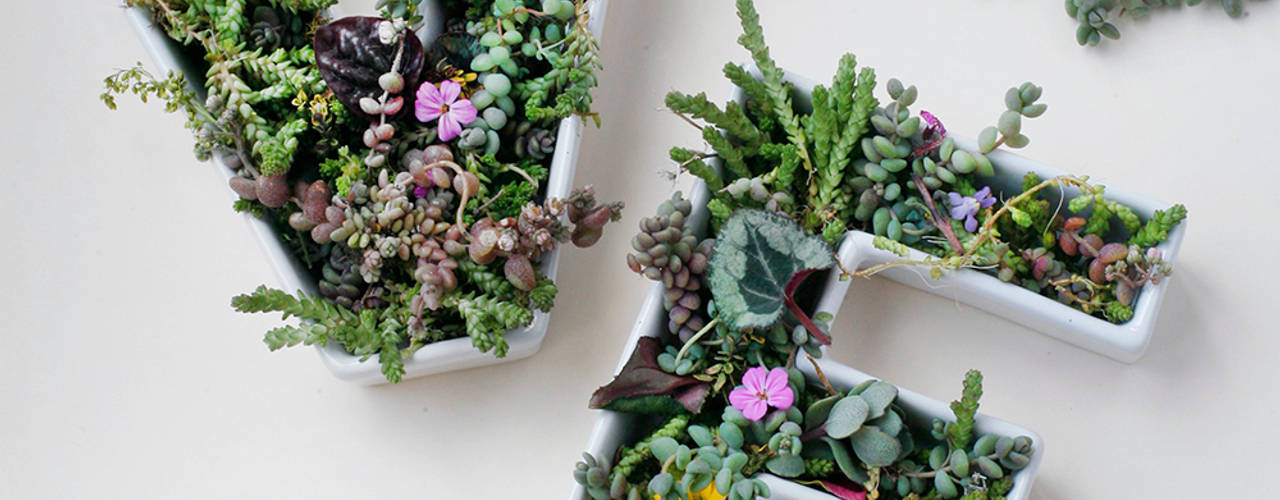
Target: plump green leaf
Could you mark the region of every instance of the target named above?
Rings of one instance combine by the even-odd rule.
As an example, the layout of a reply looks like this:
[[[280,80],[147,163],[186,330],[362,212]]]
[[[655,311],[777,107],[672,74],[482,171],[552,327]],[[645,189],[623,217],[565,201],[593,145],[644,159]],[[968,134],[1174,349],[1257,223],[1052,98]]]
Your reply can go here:
[[[882,416],[871,421],[870,424],[876,426],[889,435],[897,435],[904,428],[904,422],[897,412],[891,410],[885,411]]]
[[[1068,203],[1068,209],[1073,212],[1081,212],[1091,205],[1095,199],[1095,195],[1089,194],[1081,194],[1071,199]]]
[[[744,436],[740,428],[733,424],[728,422],[722,422],[719,428],[719,437],[732,448],[738,449],[742,447],[744,442]]]
[[[671,456],[675,454],[678,447],[677,441],[670,437],[663,436],[656,438],[650,442],[649,447],[657,461],[665,462]]]
[[[819,236],[808,234],[796,223],[779,215],[759,210],[738,210],[721,226],[709,264],[708,279],[719,315],[731,329],[767,328],[777,322],[784,312],[787,285],[796,273],[828,268],[835,264],[831,247]]]
[[[792,478],[797,477],[805,472],[805,466],[804,461],[801,457],[794,455],[778,455],[766,462],[766,468],[773,474],[783,477]]]
[[[954,482],[946,472],[939,471],[937,475],[934,478],[934,486],[940,497],[946,499],[955,498],[959,493]]]
[[[968,456],[963,449],[955,449],[950,456],[949,464],[958,477],[966,477],[969,475],[970,463]]]
[[[813,402],[805,412],[805,416],[804,429],[813,429],[825,422],[833,407],[842,397],[838,395],[833,395]]]
[[[692,439],[700,446],[709,446],[714,442],[710,430],[703,426],[699,425],[688,426],[687,431]]]
[[[995,145],[997,141],[998,130],[994,127],[986,127],[979,135],[979,139],[978,139],[980,150],[984,153],[990,152],[995,149]]]
[[[865,400],[869,408],[869,418],[877,418],[881,417],[892,402],[896,399],[898,391],[896,387],[883,381],[875,381],[860,393],[860,397]]]
[[[976,463],[982,474],[990,478],[998,479],[1004,476],[1002,468],[993,460],[986,456],[981,456],[977,458]]]
[[[849,438],[856,455],[865,463],[872,466],[887,466],[897,460],[901,447],[898,439],[885,433],[875,426],[866,425],[862,427]]]
[[[860,396],[852,395],[846,397],[835,403],[826,419],[825,430],[828,436],[835,438],[845,438],[859,430],[867,418],[870,412],[868,403]]]
[[[868,477],[866,473],[853,457],[850,452],[844,441],[826,437],[820,439],[828,445],[830,452],[838,467],[846,477],[858,483],[862,483],[867,481]]]

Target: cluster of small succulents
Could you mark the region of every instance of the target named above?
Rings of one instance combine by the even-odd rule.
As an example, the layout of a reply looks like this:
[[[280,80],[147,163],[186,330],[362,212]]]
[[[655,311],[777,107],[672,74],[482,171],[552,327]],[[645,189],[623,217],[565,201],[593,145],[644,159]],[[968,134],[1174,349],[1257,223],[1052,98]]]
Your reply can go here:
[[[232,300],[239,311],[279,311],[306,321],[270,331],[265,339],[270,347],[333,342],[362,357],[377,356],[389,381],[400,380],[404,358],[427,343],[465,336],[481,351],[506,352],[505,331],[529,324],[534,310],[550,309],[556,286],[538,272],[541,256],[566,241],[585,248],[600,240],[605,225],[620,218],[621,203],[599,203],[590,185],[562,199],[546,196],[545,187],[559,119],[575,115],[591,116],[589,94],[599,62],[584,0],[503,0],[447,5],[446,33],[425,48],[413,30],[422,23],[414,1],[380,0],[383,17],[325,18],[324,11],[334,0],[131,0],[130,5],[152,8],[159,25],[174,39],[204,51],[207,68],[202,100],[177,73],[159,81],[138,67],[108,77],[103,100],[113,107],[115,95],[131,92],[165,99],[168,111],[185,110],[196,137],[198,157],[217,155],[237,173],[228,183],[239,198],[234,207],[272,221],[285,241],[315,274],[319,296],[287,294],[264,288]]]
[[[1080,233],[1120,240],[1131,236],[1141,252],[1162,242],[1186,213],[1180,204],[1151,216],[1151,237],[1138,237],[1148,229],[1132,209],[1102,195],[1103,189],[1076,178],[1036,179],[1018,192],[1000,192],[997,168],[988,155],[1000,147],[1021,148],[1030,144],[1023,123],[1045,113],[1041,87],[1029,82],[1007,89],[997,122],[981,131],[973,151],[959,146],[938,117],[926,111],[911,110],[919,97],[918,89],[891,78],[883,85],[889,100],[883,103],[875,96],[876,76],[871,68],[858,68],[854,55],[843,56],[831,84],[813,87],[810,110],[796,107],[789,82],[769,56],[753,12],[743,11],[743,46],[752,53],[760,78],[733,63],[724,66],[724,75],[742,90],[743,100],[718,106],[701,94],[668,93],[666,107],[700,128],[709,151],[674,147],[669,154],[681,170],[702,178],[713,195],[708,205],[714,230],[737,209],[762,208],[800,222],[806,229],[836,243],[850,229],[872,233],[888,248],[903,244],[928,253],[931,259],[915,263],[932,267],[935,276],[945,269],[981,269],[1112,322],[1125,322],[1132,316],[1131,305],[1143,284],[1156,282],[1169,271],[1166,265],[1155,266],[1154,279],[1113,279],[1087,270],[1094,257],[1068,253],[1052,244],[1053,232],[1072,216],[1088,220]],[[1069,186],[1086,192],[1063,208],[1049,204],[1044,191]],[[1000,197],[1019,202],[998,205]]]
[[[626,260],[631,270],[651,280],[661,282],[666,290],[663,299],[664,308],[668,311],[668,331],[686,341],[706,325],[706,320],[700,311],[703,303],[702,296],[707,260],[715,239],[704,239],[699,241],[688,219],[693,205],[678,192],[671,199],[663,202],[655,216],[640,219],[640,231],[631,241],[635,252],[627,255]]]
[[[1004,281],[1019,279],[1024,286],[1090,313],[1097,313],[1114,322],[1128,321],[1139,290],[1148,283],[1156,284],[1171,272],[1171,268],[1163,259],[1163,252],[1155,245],[1167,237],[1168,228],[1185,218],[1185,209],[1179,204],[1166,211],[1159,211],[1144,227],[1130,211],[1126,215],[1115,214],[1124,224],[1131,235],[1128,241],[1118,240],[1108,242],[1103,238],[1113,236],[1109,215],[1097,216],[1110,210],[1098,205],[1089,219],[1079,216],[1047,218],[1035,215],[1035,221],[1048,221],[1054,232],[1045,234],[1043,245],[1023,248],[1018,254],[1011,250],[1001,257],[1001,267],[997,275]],[[1141,235],[1155,231],[1165,234],[1154,239],[1146,239]],[[1041,204],[1040,212],[1048,205],[1048,200],[1034,200]],[[1122,212],[1128,210],[1121,205],[1114,204]],[[1037,179],[1031,178],[1027,183],[1034,183]]]
[[[1081,45],[1096,46],[1105,38],[1120,39],[1120,30],[1111,22],[1118,18],[1127,17],[1137,19],[1145,17],[1153,10],[1171,7],[1196,6],[1204,0],[1065,0],[1066,13],[1077,21],[1076,41]],[[1243,0],[1219,0],[1220,6],[1230,17],[1237,18],[1242,17],[1245,13]]]
[[[705,267],[710,301],[688,312],[712,320],[690,335],[675,322],[663,338],[642,338],[621,374],[591,397],[593,407],[662,417],[650,436],[609,456],[585,455],[573,473],[590,498],[615,500],[649,498],[693,500],[709,498],[750,499],[769,497],[770,489],[757,475],[767,473],[831,491],[855,492],[887,498],[1000,498],[1013,487],[1012,473],[1027,466],[1035,449],[1030,437],[973,436],[982,375],[973,370],[965,378],[963,396],[952,404],[954,421],[934,420],[931,426],[913,427],[910,411],[897,404],[898,388],[873,379],[838,392],[820,372],[807,378],[796,366],[799,356],[820,357],[819,342],[830,318],[816,318],[812,324],[795,308],[791,317],[776,314],[809,272],[832,267],[831,246],[818,236],[806,234],[796,223],[764,211],[743,208],[723,224]],[[697,237],[683,227],[689,204],[678,195],[660,207],[658,216],[642,221],[635,253],[626,259],[633,269],[662,282],[666,290],[684,294],[662,262],[654,263],[653,254],[666,255],[660,244],[691,244]],[[736,270],[752,270],[740,280]],[[719,310],[717,303],[736,304]],[[728,272],[730,280],[716,276]]]

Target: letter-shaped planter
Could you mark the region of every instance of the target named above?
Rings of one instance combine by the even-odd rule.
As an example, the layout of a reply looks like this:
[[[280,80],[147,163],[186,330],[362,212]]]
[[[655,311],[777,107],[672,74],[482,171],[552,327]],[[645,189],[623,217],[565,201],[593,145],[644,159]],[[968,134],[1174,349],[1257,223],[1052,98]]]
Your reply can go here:
[[[549,313],[535,310],[533,320],[528,326],[507,332],[504,336],[509,345],[509,352],[502,358],[475,350],[469,338],[456,338],[423,346],[404,362],[404,379],[518,360],[532,355],[539,350],[549,324]],[[279,288],[291,292],[299,290],[317,295],[316,280],[286,248],[268,223],[245,213],[245,220],[277,275]],[[142,8],[125,9],[126,16],[154,61],[161,76],[172,69],[188,75],[202,75],[180,45],[171,39],[153,23],[150,11]],[[557,140],[546,183],[546,196],[564,198],[570,194],[584,125],[583,120],[577,117],[562,119],[557,132]],[[323,362],[337,378],[367,385],[387,383],[376,357],[361,361],[360,357],[349,354],[342,347],[332,344],[316,347]],[[599,39],[602,35],[608,0],[589,0],[589,28]],[[560,252],[558,248],[541,256],[540,272],[555,281]],[[236,174],[216,156],[212,161],[222,186],[227,186],[227,179]],[[434,1],[423,2],[424,15],[429,18],[433,12],[440,12]],[[227,192],[234,200],[239,197],[228,187]],[[197,95],[204,95],[203,88],[196,86]],[[330,8],[330,14],[335,16],[335,8]]]
[[[610,457],[622,445],[631,444],[644,437],[645,431],[638,415],[605,410],[601,410],[584,451],[598,457]],[[1045,451],[1043,439],[1031,430],[1004,420],[980,414],[976,418],[975,435],[987,433],[1011,436],[1025,435],[1032,439],[1034,451],[1028,466],[1013,473],[1014,487],[1006,497],[1010,500],[1023,500],[1028,498]],[[620,372],[641,337],[660,337],[666,335],[668,316],[662,305],[664,288],[661,283],[655,283],[643,304],[615,372]],[[907,414],[908,421],[915,427],[928,424],[934,418],[949,420],[955,418],[947,403],[900,387],[897,403]],[[771,487],[772,499],[781,500],[794,499],[815,500],[836,498],[825,492],[771,474],[762,474],[762,479]],[[865,264],[872,265],[885,256],[865,250],[857,241],[865,239],[869,249],[870,235],[851,230],[839,250],[839,258],[844,266],[852,268]],[[824,357],[820,364],[826,378],[838,390],[846,390],[875,377]],[[840,281],[836,273],[830,272],[817,297],[816,310],[833,314],[837,312],[847,292],[849,281]],[[706,207],[710,194],[702,180],[698,179],[694,185],[690,199],[692,206],[688,224],[700,233],[704,232],[709,214]],[[812,82],[788,73],[787,80],[795,84],[802,105],[807,105],[808,93],[813,87]],[[1016,286],[1001,282],[996,278],[969,271],[980,277],[990,278],[997,284],[1026,293],[1050,305],[1067,307]],[[585,489],[575,482],[569,500],[588,500]],[[746,96],[735,86],[731,94],[732,100],[742,103]],[[816,380],[811,366],[800,364],[810,382]],[[839,332],[832,332],[836,342],[842,341]],[[1169,239],[1174,243],[1182,237],[1180,233]],[[1087,318],[1086,314],[1067,308],[1071,312]]]
[[[1117,324],[1098,318],[1012,283],[1004,282],[992,275],[970,269],[947,272],[939,279],[930,278],[919,268],[899,265],[878,274],[905,285],[971,305],[1068,343],[1128,363],[1135,362],[1144,354],[1152,336],[1160,307],[1170,279],[1142,287],[1133,308],[1134,315],[1128,322]],[[993,164],[995,176],[982,178],[997,197],[1003,192],[1006,198],[1020,192],[1023,176],[1032,171],[1043,179],[1069,174],[1005,150],[998,149],[987,155]],[[847,247],[856,247],[863,268],[902,258],[873,246],[873,235],[862,231],[848,231],[841,244],[840,255],[854,254],[846,251]],[[1131,207],[1145,222],[1157,210],[1167,210],[1171,205],[1108,186],[1104,197]],[[1163,254],[1164,261],[1176,269],[1176,256],[1186,230],[1187,221],[1183,220],[1169,232],[1167,240],[1157,246]],[[835,313],[851,281],[830,280],[823,294],[824,299],[835,303],[824,303],[818,310]],[[784,78],[794,84],[798,104],[807,107],[814,81],[788,72]],[[972,140],[956,139],[957,147],[973,151],[978,149]],[[745,93],[734,86],[730,99],[739,103],[745,102]],[[1061,193],[1051,189],[1045,191],[1052,206],[1057,204]],[[910,258],[919,261],[928,255],[912,248]],[[1067,199],[1080,194],[1079,189],[1066,189]],[[854,262],[843,261],[845,268],[854,269]]]
[[[584,451],[595,456],[612,458],[619,446],[633,443],[642,438],[645,432],[639,415],[602,410]],[[975,435],[989,433],[1010,436],[1026,435],[1032,439],[1034,452],[1028,465],[1014,473],[1014,487],[1006,497],[1010,500],[1025,500],[1028,496],[1045,452],[1044,440],[1031,430],[1003,420],[981,414],[976,418]],[[620,372],[641,337],[660,337],[666,335],[668,316],[662,305],[663,285],[655,282],[642,306],[616,370]],[[914,427],[926,426],[934,418],[949,420],[954,418],[947,403],[899,387],[897,403],[907,414],[907,420]],[[827,493],[777,476],[762,474],[762,479],[770,486],[773,500],[818,500],[835,498]],[[875,377],[824,357],[820,362],[824,375],[837,390],[846,390]],[[704,183],[697,181],[692,198],[693,210],[690,216],[694,228],[705,226],[707,211],[705,205],[709,197]],[[827,284],[818,299],[818,309],[835,313],[843,299],[847,288]],[[843,245],[839,257],[845,265],[859,264],[866,255],[855,245]],[[569,500],[590,500],[583,487],[574,483]],[[810,382],[816,381],[812,368],[806,364],[800,364]],[[838,331],[832,333],[837,342],[841,341]],[[833,273],[827,282],[838,281]]]

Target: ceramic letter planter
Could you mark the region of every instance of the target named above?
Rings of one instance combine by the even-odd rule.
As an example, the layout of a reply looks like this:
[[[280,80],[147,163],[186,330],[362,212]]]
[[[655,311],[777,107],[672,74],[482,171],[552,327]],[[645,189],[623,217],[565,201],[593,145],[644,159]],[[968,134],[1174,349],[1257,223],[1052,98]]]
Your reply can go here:
[[[585,451],[599,457],[611,457],[620,445],[632,443],[642,438],[645,431],[639,423],[641,416],[604,410],[597,419]],[[1025,435],[1032,438],[1035,451],[1028,466],[1014,473],[1015,488],[1006,496],[1010,500],[1025,500],[1029,494],[1045,452],[1043,439],[1031,430],[1006,421],[980,414],[977,418],[976,434],[991,433],[1009,436]],[[662,306],[662,285],[655,283],[645,301],[616,370],[620,371],[641,336],[660,336],[665,334],[667,316]],[[927,397],[900,386],[897,403],[908,413],[909,419],[916,425],[928,425],[932,418],[954,419],[946,402]],[[773,500],[815,500],[836,498],[826,493],[779,477],[766,474],[762,477],[770,486]],[[875,377],[826,358],[820,362],[825,376],[837,390],[846,390],[864,381]],[[861,259],[856,246],[846,246],[842,251],[842,258],[847,262],[856,262]],[[575,483],[569,500],[589,500],[582,486]],[[831,297],[824,294],[820,303],[834,303],[837,307],[843,298],[843,292]],[[694,218],[702,211],[705,219],[705,208],[695,203]],[[801,366],[812,381],[814,376],[809,365]],[[705,201],[705,190],[693,199]],[[838,331],[833,336],[837,342],[842,341]]]
[[[1168,277],[1157,285],[1144,285],[1133,307],[1134,315],[1129,322],[1117,324],[1095,317],[1014,284],[1001,281],[996,277],[979,271],[967,269],[945,273],[941,279],[931,279],[918,268],[901,266],[889,269],[879,274],[900,283],[974,306],[1068,343],[1128,363],[1136,361],[1144,354],[1152,336],[1162,300],[1170,281]],[[993,187],[993,195],[1006,198],[1020,192],[1021,180],[1026,173],[1033,172],[1045,179],[1069,174],[1008,151],[999,149],[987,155],[994,166],[995,176],[981,179]],[[852,255],[846,247],[857,247],[864,268],[901,258],[891,253],[874,248],[872,234],[856,230],[848,232],[841,245],[840,255]],[[1131,207],[1145,222],[1154,211],[1168,209],[1170,204],[1150,199],[1107,185],[1106,197]],[[1159,246],[1166,262],[1175,268],[1172,278],[1176,280],[1176,255],[1186,230],[1187,221],[1183,220],[1169,232],[1169,238]],[[834,302],[819,309],[835,313],[851,281],[830,280],[823,297]],[[794,84],[800,102],[805,106],[815,82],[787,72],[786,79]],[[957,146],[970,150],[978,150],[973,141],[957,138]],[[746,95],[735,87],[730,99],[742,103]],[[924,259],[927,254],[913,249],[911,259]],[[1055,189],[1046,190],[1052,203],[1057,203]],[[1067,199],[1080,193],[1075,189],[1067,189]],[[845,260],[844,267],[854,269],[853,263]]]
[[[469,338],[458,338],[430,344],[421,348],[404,362],[405,370],[404,379],[522,359],[537,352],[545,336],[550,314],[535,310],[533,321],[527,327],[507,332],[505,337],[510,346],[507,355],[501,358],[475,350]],[[279,288],[288,291],[300,290],[313,294],[317,293],[315,279],[285,248],[268,223],[246,214],[244,218],[277,274]],[[180,46],[153,24],[150,12],[140,8],[125,9],[126,16],[155,62],[160,76],[174,69],[189,75],[202,75],[204,71],[192,71],[195,67]],[[580,118],[563,119],[558,127],[557,141],[546,186],[546,196],[566,198],[570,192],[584,124]],[[376,357],[361,361],[359,357],[348,354],[342,347],[332,344],[317,348],[323,363],[339,378],[367,385],[386,383]],[[602,34],[608,0],[590,0],[590,29],[598,39]],[[559,248],[542,256],[541,271],[549,278],[555,280],[559,257]],[[234,172],[216,157],[213,162],[221,184],[225,186]],[[227,194],[234,199],[238,196],[227,187]],[[336,18],[335,8],[329,12]]]
[[[595,456],[612,458],[618,447],[642,439],[645,433],[638,415],[602,410],[596,422],[585,450]],[[992,433],[1010,436],[1025,435],[1032,438],[1035,451],[1028,466],[1014,473],[1015,486],[1008,496],[1008,500],[1022,500],[1028,497],[1045,450],[1043,439],[1033,431],[1006,421],[980,414],[977,418],[976,434]],[[620,372],[641,336],[657,337],[666,335],[667,314],[662,305],[663,286],[655,282],[643,304],[615,373]],[[953,414],[946,403],[900,387],[897,402],[909,415],[915,425],[927,425],[933,418],[954,419]],[[763,478],[770,486],[773,500],[815,500],[836,498],[826,493],[776,476],[764,474]],[[875,377],[826,358],[820,361],[825,376],[839,390],[847,390],[864,381]],[[835,314],[843,300],[848,282],[839,282],[835,273],[831,273],[817,300],[817,309]],[[698,179],[689,198],[693,207],[688,224],[699,233],[704,232],[708,217],[706,206],[709,194],[704,183]],[[842,245],[839,258],[847,265],[857,265],[870,256],[855,245]],[[582,486],[574,483],[569,500],[590,500]],[[810,366],[802,364],[802,369],[812,381],[814,375]],[[834,342],[846,342],[852,339],[842,338],[839,332],[833,332]],[[806,90],[812,86],[803,86],[789,74],[789,79]],[[741,101],[740,92],[735,89],[734,99]]]

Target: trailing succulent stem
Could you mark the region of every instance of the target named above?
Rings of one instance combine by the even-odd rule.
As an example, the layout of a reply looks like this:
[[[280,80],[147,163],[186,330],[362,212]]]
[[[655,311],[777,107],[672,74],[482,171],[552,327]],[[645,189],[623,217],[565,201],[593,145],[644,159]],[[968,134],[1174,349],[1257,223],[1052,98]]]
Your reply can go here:
[[[1117,40],[1121,37],[1120,31],[1113,22],[1121,18],[1141,19],[1147,16],[1153,11],[1167,7],[1196,6],[1204,0],[1065,0],[1065,8],[1067,15],[1077,21],[1076,41],[1082,46],[1096,46],[1105,38]],[[1230,17],[1239,18],[1245,15],[1244,0],[1219,0],[1211,3],[1218,3]]]

